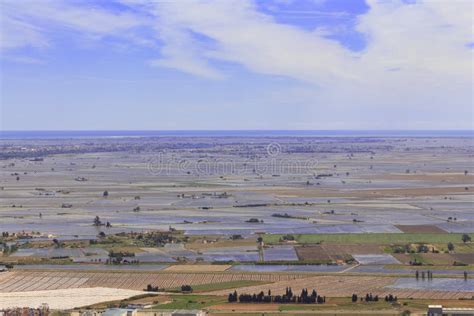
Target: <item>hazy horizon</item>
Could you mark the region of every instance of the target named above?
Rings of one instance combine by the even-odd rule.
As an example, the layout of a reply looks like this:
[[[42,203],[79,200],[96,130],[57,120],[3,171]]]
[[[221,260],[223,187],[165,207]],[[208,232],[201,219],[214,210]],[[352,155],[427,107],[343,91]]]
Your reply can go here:
[[[474,138],[474,130],[72,130],[66,131],[54,130],[44,131],[0,131],[0,140],[4,139],[41,139],[94,138],[124,138],[133,137],[137,138],[158,137],[202,137],[206,138],[213,137],[233,137],[250,138],[267,137],[271,138],[298,137],[371,137],[375,138],[412,137],[463,137]]]

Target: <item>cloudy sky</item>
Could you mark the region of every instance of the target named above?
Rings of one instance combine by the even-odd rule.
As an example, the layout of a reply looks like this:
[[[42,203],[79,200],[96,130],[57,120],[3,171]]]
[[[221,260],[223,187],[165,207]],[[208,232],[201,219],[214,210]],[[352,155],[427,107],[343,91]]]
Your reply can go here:
[[[153,1],[135,0],[57,0],[1,0],[0,4],[1,100],[1,130],[76,130],[121,129],[144,130],[192,129],[473,129],[473,2],[458,0],[411,1],[343,0],[271,1],[231,0],[219,1],[157,0]]]

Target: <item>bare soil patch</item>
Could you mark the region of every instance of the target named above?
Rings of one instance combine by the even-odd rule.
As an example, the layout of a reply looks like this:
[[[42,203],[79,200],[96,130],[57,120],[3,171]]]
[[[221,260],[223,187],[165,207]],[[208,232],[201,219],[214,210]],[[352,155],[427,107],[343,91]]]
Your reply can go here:
[[[376,244],[355,244],[351,245],[327,244],[323,243],[321,244],[317,244],[305,245],[300,247],[296,247],[295,249],[300,260],[330,260],[334,261],[339,260],[347,260],[351,259],[353,254],[379,254],[383,253],[381,246]]]
[[[446,231],[434,225],[395,225],[395,227],[399,229],[405,233],[447,233]]]
[[[474,264],[474,254],[472,253],[467,253],[463,254],[454,254],[450,256],[456,261],[461,262],[467,264]]]
[[[295,250],[299,259],[302,260],[314,260],[325,261],[336,260],[332,257],[331,257],[321,245],[304,245],[306,246],[296,247],[295,246]]]

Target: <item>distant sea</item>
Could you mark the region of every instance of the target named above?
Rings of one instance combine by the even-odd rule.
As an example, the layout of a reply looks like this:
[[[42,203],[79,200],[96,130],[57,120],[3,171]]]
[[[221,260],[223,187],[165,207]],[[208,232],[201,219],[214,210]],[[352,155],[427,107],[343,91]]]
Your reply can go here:
[[[122,130],[102,130],[98,131],[87,130],[83,131],[0,131],[0,139],[50,139],[91,138],[114,138],[137,137],[286,137],[389,137],[474,137],[474,130],[182,130],[144,131]]]

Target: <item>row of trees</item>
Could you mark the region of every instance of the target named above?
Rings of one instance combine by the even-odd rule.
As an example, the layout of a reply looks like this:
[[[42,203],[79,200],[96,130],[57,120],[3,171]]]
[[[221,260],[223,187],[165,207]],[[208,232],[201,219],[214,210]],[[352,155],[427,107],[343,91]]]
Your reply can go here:
[[[326,302],[326,298],[321,296],[317,294],[316,290],[312,290],[311,295],[307,289],[302,289],[300,296],[294,295],[291,288],[286,288],[285,295],[275,295],[274,297],[269,289],[266,296],[263,291],[257,294],[242,294],[238,295],[237,290],[229,294],[228,298],[228,302],[255,303],[292,303],[315,304],[322,304]]]
[[[161,289],[157,286],[153,286],[152,284],[148,284],[147,287],[143,290],[150,292],[155,292],[164,291],[164,289]],[[186,293],[192,293],[193,291],[192,287],[189,285],[182,285],[181,288],[181,292]]]
[[[146,289],[143,290],[150,292],[158,292],[162,290],[157,286],[153,286],[152,284],[148,284],[146,288]]]
[[[136,264],[136,265],[140,264],[140,261],[138,259],[128,260],[130,259],[125,259],[121,257],[114,257],[116,258],[112,258],[106,259],[106,264],[112,264],[116,265],[123,264],[127,265],[128,264]]]
[[[427,279],[433,279],[433,273],[429,270],[427,271],[422,271],[421,274],[421,278],[424,280],[426,275]],[[415,276],[417,280],[418,280],[420,276],[420,272],[417,270],[416,269]],[[464,271],[463,274],[465,280],[469,279],[468,278],[468,274],[467,271]]]
[[[365,295],[365,299],[364,297],[360,297],[360,301],[371,302],[377,302],[380,300],[379,299],[378,295],[372,295],[372,293],[368,293]],[[397,297],[392,295],[393,294],[388,294],[390,295],[385,296],[385,301],[388,302],[395,302],[399,299]],[[359,299],[358,295],[356,294],[352,294],[352,299],[351,297],[352,302],[356,303]]]
[[[430,270],[426,271],[426,274],[425,271],[422,271],[421,274],[421,278],[424,279],[425,279],[425,274],[428,279],[432,279],[433,278],[433,274]],[[420,275],[419,271],[417,270],[416,269],[415,275],[416,279],[419,279]]]

